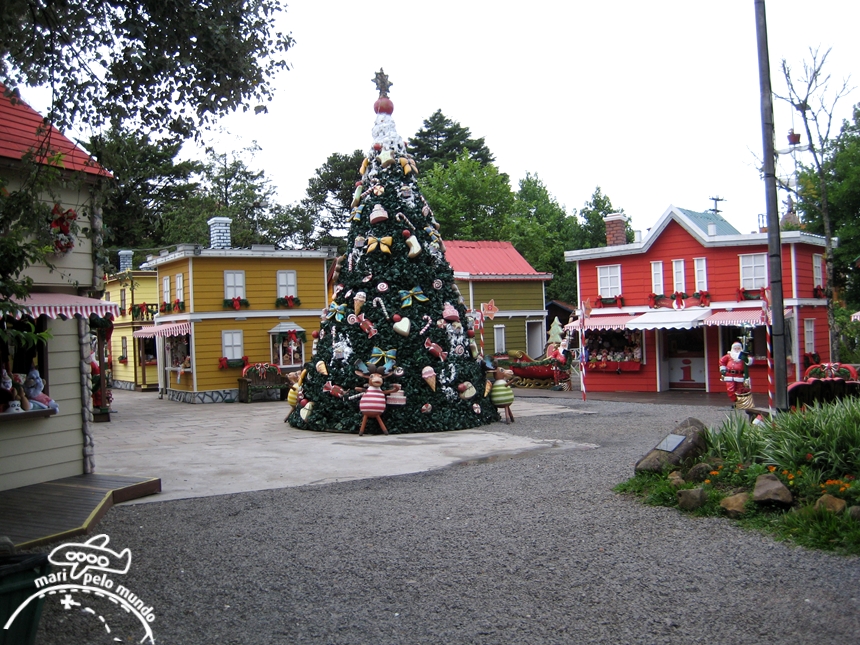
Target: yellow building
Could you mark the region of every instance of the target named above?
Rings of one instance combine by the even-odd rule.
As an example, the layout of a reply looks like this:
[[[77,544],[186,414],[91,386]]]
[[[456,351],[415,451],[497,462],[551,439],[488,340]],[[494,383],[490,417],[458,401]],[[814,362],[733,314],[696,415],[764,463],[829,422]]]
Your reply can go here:
[[[132,250],[120,251],[119,273],[109,276],[105,284],[104,300],[113,302],[119,306],[119,315],[114,322],[114,328],[108,353],[108,362],[111,372],[111,387],[121,389],[145,391],[158,389],[158,370],[156,358],[156,343],[154,338],[133,338],[133,332],[153,326],[153,317],[159,313],[159,300],[156,271],[132,270]]]
[[[193,403],[236,401],[243,365],[267,363],[280,366],[282,372],[298,370],[311,354],[312,333],[319,329],[321,312],[327,305],[326,276],[327,252],[310,250],[276,250],[273,245],[255,245],[248,249],[231,248],[230,218],[216,217],[209,220],[210,248],[190,244],[178,245],[175,251],[148,257],[142,268],[155,269],[159,311],[151,328],[135,331],[133,337],[155,339],[160,390],[172,400]]]

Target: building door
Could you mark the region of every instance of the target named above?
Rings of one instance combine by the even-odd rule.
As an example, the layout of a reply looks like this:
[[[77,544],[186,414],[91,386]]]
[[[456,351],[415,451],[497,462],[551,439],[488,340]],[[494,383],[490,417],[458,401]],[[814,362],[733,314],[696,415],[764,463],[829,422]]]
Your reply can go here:
[[[669,375],[669,389],[680,389],[706,390],[706,381],[704,335],[703,328],[693,329],[673,329],[664,331],[664,356]]]
[[[527,342],[526,352],[530,358],[538,358],[544,354],[546,339],[543,321],[526,321],[526,344]]]

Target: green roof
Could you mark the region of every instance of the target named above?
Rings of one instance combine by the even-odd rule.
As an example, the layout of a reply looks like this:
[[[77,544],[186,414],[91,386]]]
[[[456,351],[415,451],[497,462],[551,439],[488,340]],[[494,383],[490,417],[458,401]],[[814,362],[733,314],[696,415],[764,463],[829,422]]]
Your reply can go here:
[[[677,209],[683,214],[706,235],[708,234],[708,225],[713,222],[716,226],[716,235],[738,235],[741,233],[736,229],[726,220],[717,214],[710,212],[702,213],[680,208]]]

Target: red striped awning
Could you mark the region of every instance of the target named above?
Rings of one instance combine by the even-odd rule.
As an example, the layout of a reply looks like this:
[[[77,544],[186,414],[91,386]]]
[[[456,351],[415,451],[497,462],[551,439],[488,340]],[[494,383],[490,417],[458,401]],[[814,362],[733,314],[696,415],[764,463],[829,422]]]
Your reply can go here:
[[[191,323],[187,321],[161,325],[153,325],[133,332],[133,337],[138,338],[169,337],[174,336],[182,336],[191,333]]]
[[[722,311],[716,312],[702,320],[700,324],[712,326],[742,326],[746,325],[755,326],[760,326],[764,324],[762,321],[762,310],[759,308],[748,308],[729,311]],[[788,318],[792,317],[793,313],[791,309],[784,310],[784,318]],[[769,309],[768,324],[772,323],[772,316]]]
[[[60,317],[68,318],[80,316],[88,318],[92,313],[100,317],[106,317],[109,313],[116,317],[119,313],[119,305],[111,302],[85,297],[56,293],[33,293],[23,300],[12,299],[26,309],[27,313],[34,318],[44,315],[53,319]],[[16,316],[20,318],[22,311]]]
[[[615,314],[613,315],[598,315],[590,316],[584,319],[579,319],[568,324],[563,328],[567,331],[578,331],[581,324],[583,330],[624,329],[626,324],[634,318],[633,314]]]

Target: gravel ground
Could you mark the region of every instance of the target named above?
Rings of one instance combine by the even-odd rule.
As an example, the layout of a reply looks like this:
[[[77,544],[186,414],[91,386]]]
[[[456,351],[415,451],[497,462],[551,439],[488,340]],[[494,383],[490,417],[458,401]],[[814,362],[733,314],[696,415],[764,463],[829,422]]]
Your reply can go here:
[[[596,413],[523,418],[504,429],[512,433],[561,442],[560,446],[517,459],[493,459],[412,475],[112,508],[97,530],[110,535],[112,548],[130,548],[135,560],[123,583],[153,608],[156,642],[184,645],[221,643],[252,644],[548,644],[552,643],[739,644],[782,641],[823,645],[857,642],[860,625],[860,560],[813,552],[738,529],[729,519],[693,519],[670,509],[648,507],[612,492],[612,486],[632,476],[634,463],[681,421],[691,415],[711,426],[725,417],[727,408],[555,400],[576,410]],[[65,611],[55,598],[46,603],[37,644],[140,642],[139,625],[105,600],[92,598],[95,615]]]

